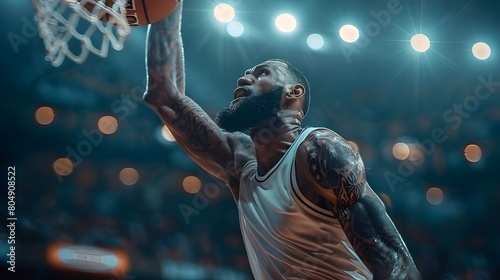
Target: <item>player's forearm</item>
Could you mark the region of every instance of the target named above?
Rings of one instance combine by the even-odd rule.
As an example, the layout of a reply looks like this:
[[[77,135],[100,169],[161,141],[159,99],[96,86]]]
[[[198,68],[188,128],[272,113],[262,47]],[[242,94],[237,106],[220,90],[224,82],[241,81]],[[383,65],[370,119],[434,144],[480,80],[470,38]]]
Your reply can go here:
[[[385,208],[379,199],[375,197],[364,197],[362,202],[352,205],[348,216],[341,220],[345,232],[353,247],[359,256],[372,272],[375,279],[409,279],[416,280],[420,279],[419,273],[400,235],[392,222],[385,212]]]
[[[170,106],[178,100],[179,96],[184,94],[184,60],[182,39],[180,29],[181,23],[182,3],[179,3],[178,7],[168,16],[164,19],[156,23],[152,24],[148,27],[147,52],[147,58],[146,62],[148,77],[148,85],[147,94],[145,97],[147,102],[152,105],[152,103]]]

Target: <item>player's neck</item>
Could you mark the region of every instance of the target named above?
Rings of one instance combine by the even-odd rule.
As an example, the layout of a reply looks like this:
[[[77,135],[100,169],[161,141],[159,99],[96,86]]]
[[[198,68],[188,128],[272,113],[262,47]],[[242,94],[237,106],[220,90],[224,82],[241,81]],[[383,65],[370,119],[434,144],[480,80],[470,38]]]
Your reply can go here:
[[[292,111],[281,111],[278,116],[263,122],[251,130],[250,135],[255,146],[258,165],[258,171],[260,175],[266,174],[282,157],[290,147],[302,130],[301,123],[302,117],[298,112]]]

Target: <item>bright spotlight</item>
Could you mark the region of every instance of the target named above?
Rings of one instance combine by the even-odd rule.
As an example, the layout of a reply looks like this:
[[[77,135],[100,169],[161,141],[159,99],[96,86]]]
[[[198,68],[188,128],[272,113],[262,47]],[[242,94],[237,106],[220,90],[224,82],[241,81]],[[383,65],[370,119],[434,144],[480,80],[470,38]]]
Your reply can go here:
[[[222,3],[217,5],[214,9],[214,15],[217,20],[225,23],[229,22],[234,19],[235,15],[235,11],[233,7],[231,5],[224,3]]]
[[[314,50],[318,50],[322,48],[324,45],[324,38],[319,34],[310,34],[307,39],[307,43],[310,48]]]
[[[339,31],[339,35],[344,42],[352,43],[358,40],[359,36],[359,31],[355,26],[351,25],[345,25],[341,27]]]
[[[286,14],[281,14],[277,16],[275,22],[276,26],[280,31],[285,32],[290,32],[296,29],[297,23],[295,17],[290,14]]]
[[[472,52],[474,56],[478,59],[483,60],[485,60],[489,58],[491,54],[491,49],[488,44],[487,44],[483,42],[479,42],[475,44],[474,44],[472,48]]]
[[[243,24],[238,21],[232,21],[226,26],[226,30],[229,35],[233,37],[237,37],[241,36],[244,32],[244,28]]]
[[[411,45],[413,48],[415,50],[419,52],[423,52],[427,51],[430,47],[430,41],[428,37],[426,35],[422,34],[415,34],[411,39]]]

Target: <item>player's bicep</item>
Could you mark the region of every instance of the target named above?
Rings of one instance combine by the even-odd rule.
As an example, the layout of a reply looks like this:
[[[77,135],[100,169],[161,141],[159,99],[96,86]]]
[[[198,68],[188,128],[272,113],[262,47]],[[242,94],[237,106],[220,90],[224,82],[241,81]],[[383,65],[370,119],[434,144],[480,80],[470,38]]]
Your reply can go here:
[[[358,152],[351,147],[346,141],[336,134],[333,133],[325,135],[319,135],[312,138],[308,147],[308,152],[307,162],[310,175],[321,189],[320,193],[330,193],[330,195],[326,195],[330,209],[337,218],[342,219],[346,217],[349,206],[353,204],[360,199],[366,189],[366,179],[364,166]]]
[[[358,255],[373,273],[376,279],[419,279],[418,272],[415,268],[410,255],[402,239],[387,213],[384,205],[368,184],[366,180],[364,165],[358,152],[339,136],[333,135],[329,137],[316,137],[311,140],[311,145],[309,145],[308,162],[309,169],[318,186],[324,190],[331,191],[331,195],[325,195],[331,211],[339,221],[349,241]]]

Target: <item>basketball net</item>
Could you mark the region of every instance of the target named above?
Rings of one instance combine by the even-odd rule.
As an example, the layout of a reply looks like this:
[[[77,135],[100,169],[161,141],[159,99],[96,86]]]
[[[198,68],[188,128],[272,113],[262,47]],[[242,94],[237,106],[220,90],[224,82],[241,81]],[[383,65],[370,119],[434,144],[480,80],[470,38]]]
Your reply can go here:
[[[114,0],[112,6],[107,6],[104,0],[33,0],[36,18],[40,35],[43,40],[47,52],[45,58],[52,63],[53,66],[57,67],[61,65],[66,57],[77,63],[81,63],[85,61],[89,52],[105,58],[108,54],[109,44],[113,49],[118,51],[122,50],[124,42],[130,33],[131,28],[126,19],[126,0]],[[67,46],[69,41],[72,46]],[[103,22],[99,19],[107,19]],[[76,44],[81,46],[74,47]]]

